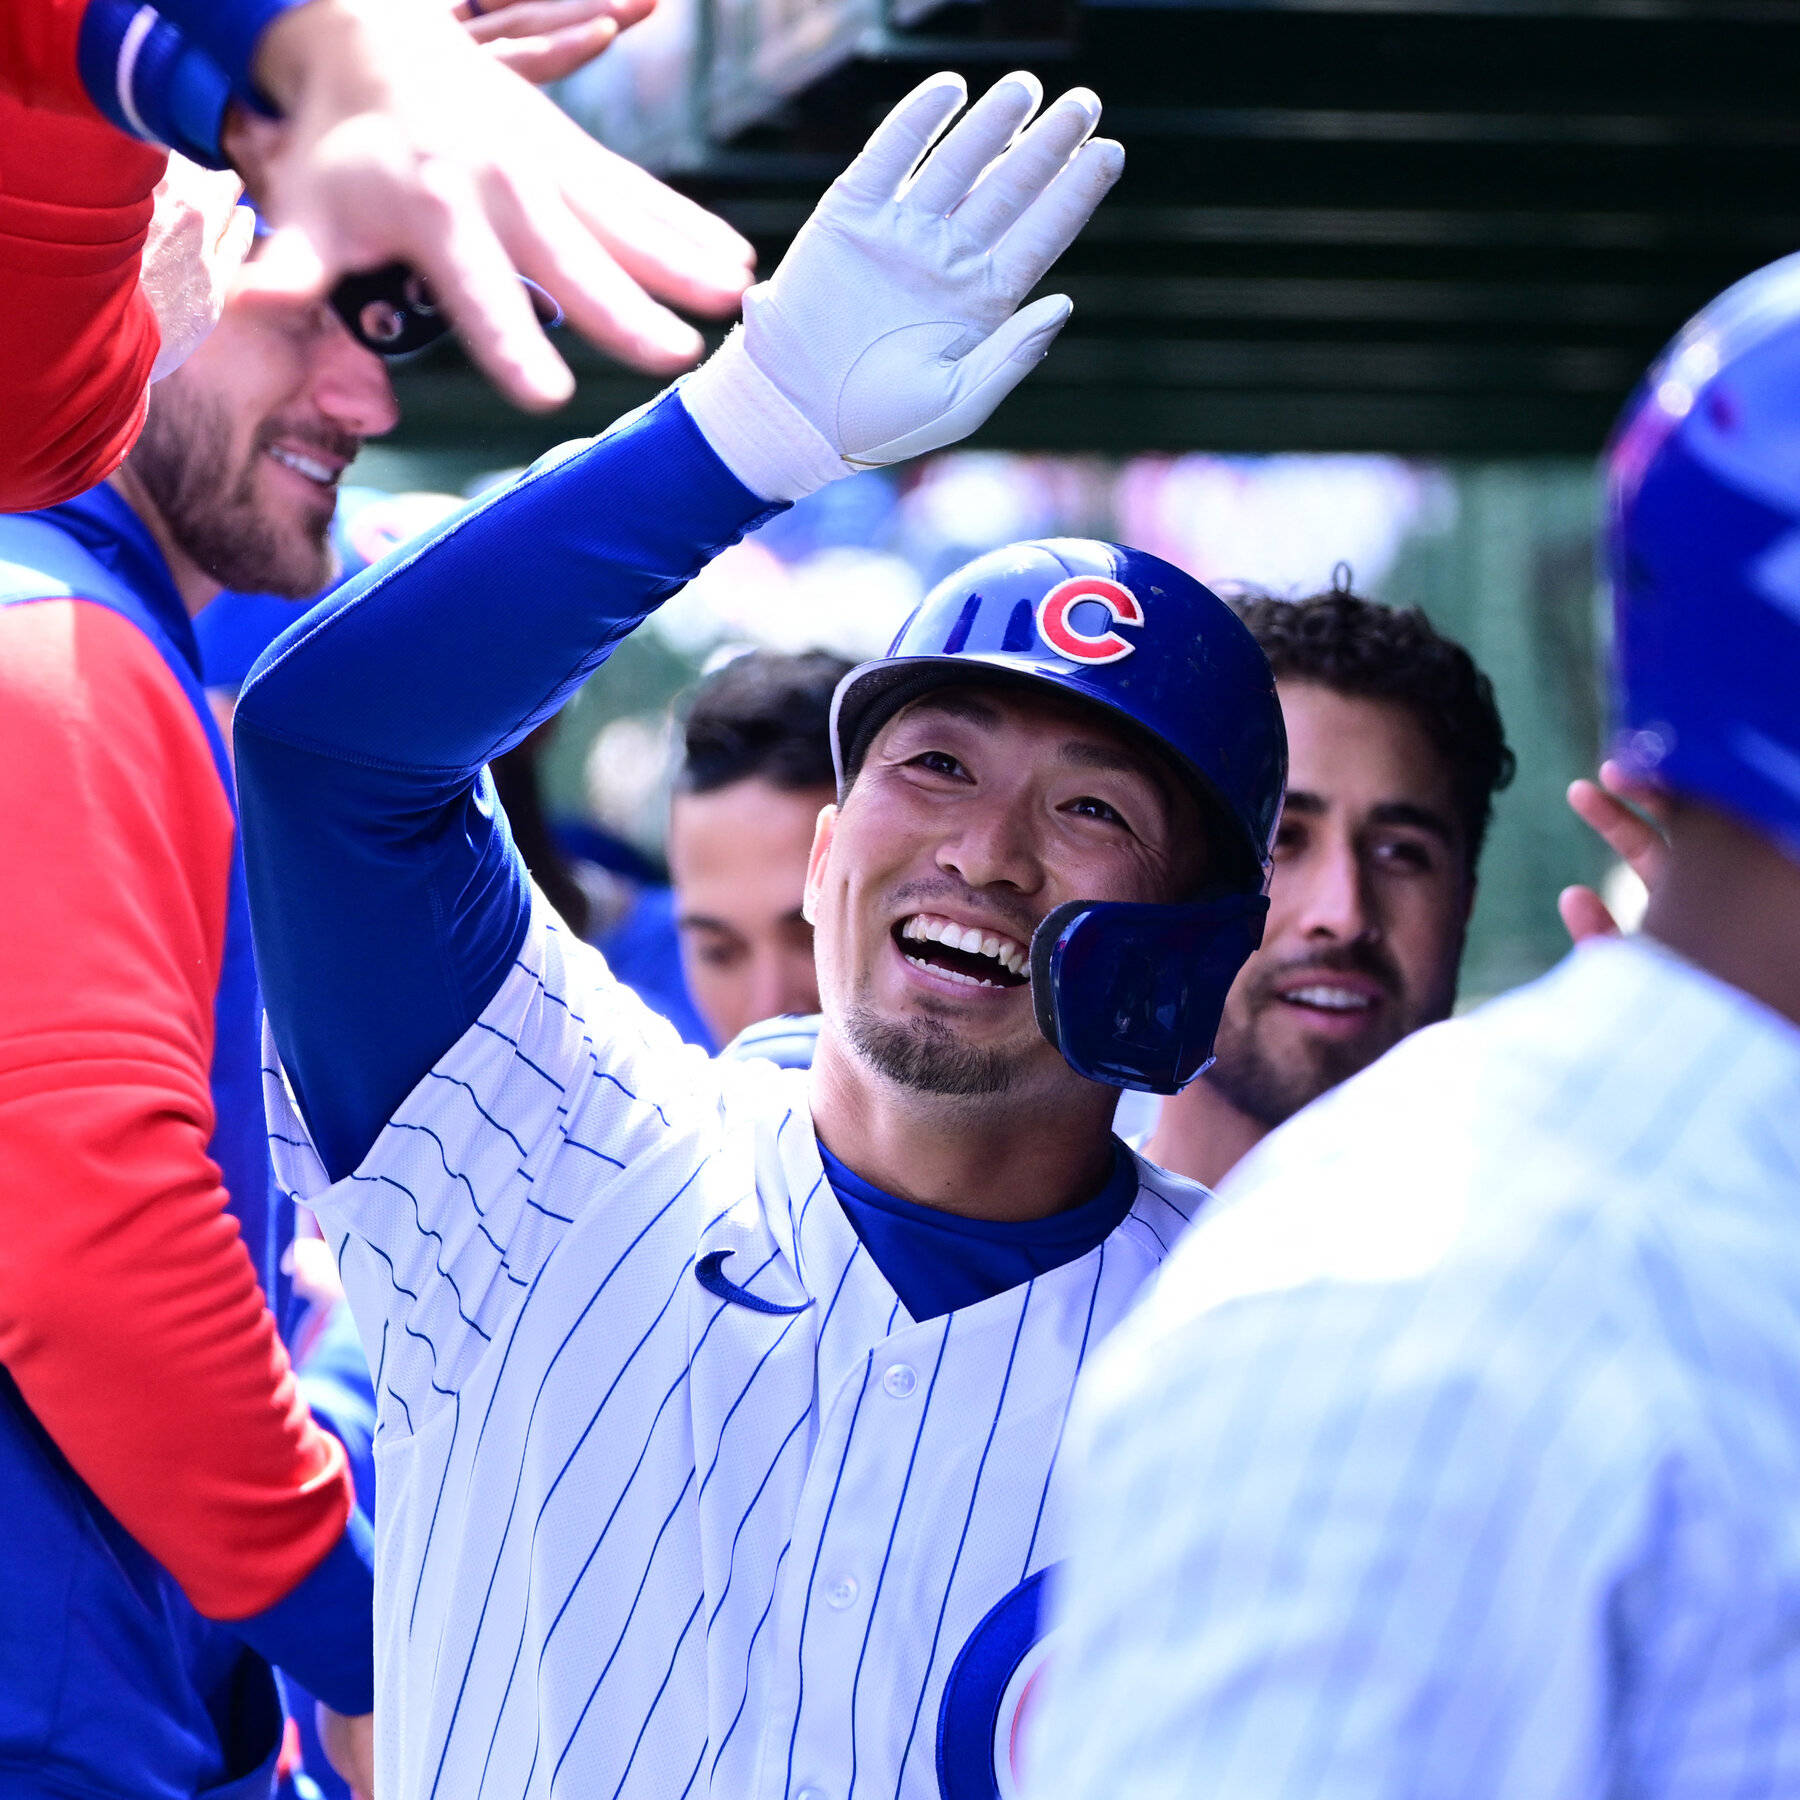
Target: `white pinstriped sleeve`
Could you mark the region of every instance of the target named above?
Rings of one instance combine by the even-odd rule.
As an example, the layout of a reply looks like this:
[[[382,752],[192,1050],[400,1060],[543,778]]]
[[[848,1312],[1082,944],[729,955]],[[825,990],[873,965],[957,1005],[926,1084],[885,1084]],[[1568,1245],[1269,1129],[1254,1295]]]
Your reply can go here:
[[[1062,1597],[1069,1634],[1054,1676],[1081,1716],[1122,1717],[1130,1724],[1101,1738],[1058,1730],[1042,1752],[1056,1800],[1338,1797],[1377,1800],[1575,1795],[1603,1790],[1607,1698],[1588,1624],[1609,1612],[1616,1575],[1655,1523],[1644,1513],[1651,1451],[1623,1332],[1588,1309],[1594,1268],[1580,1243],[1548,1244],[1519,1291],[1503,1283],[1469,1313],[1425,1282],[1307,1287],[1222,1306],[1108,1347],[1073,1431],[1085,1475],[1082,1546]],[[1076,1724],[1060,1705],[1052,1723]],[[1465,1355],[1442,1354],[1460,1336]]]
[[[1792,1572],[1800,1563],[1790,1495],[1800,1474],[1794,1407],[1796,1087],[1793,1031],[1648,948],[1616,944],[1579,953],[1537,987],[1412,1039],[1266,1140],[1172,1255],[1140,1310],[1101,1350],[1073,1415],[1076,1546],[1059,1599],[1063,1630],[1033,1744],[1034,1800],[1596,1800],[1705,1800],[1800,1793],[1800,1669]]]
[[[340,1183],[329,1183],[265,1031],[265,1094],[277,1180],[294,1198],[315,1210],[332,1244],[363,1340],[390,1428],[417,1430],[440,1398],[455,1393],[495,1340],[504,1336],[541,1270],[576,1220],[596,1206],[616,1207],[623,1240],[644,1224],[632,1214],[642,1175],[651,1165],[704,1159],[718,1115],[709,1062],[610,974],[598,952],[577,940],[535,896],[532,923],[514,967],[480,1018],[405,1098],[359,1167]]]

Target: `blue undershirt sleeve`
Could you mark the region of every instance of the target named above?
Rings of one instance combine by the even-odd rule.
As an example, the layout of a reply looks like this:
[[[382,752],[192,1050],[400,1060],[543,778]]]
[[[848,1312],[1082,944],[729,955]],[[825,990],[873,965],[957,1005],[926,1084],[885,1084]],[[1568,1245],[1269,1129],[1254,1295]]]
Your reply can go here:
[[[346,583],[281,636],[255,665],[240,697],[235,732],[245,854],[258,961],[272,1032],[317,1147],[333,1180],[354,1170],[399,1102],[478,1017],[511,966],[528,921],[529,887],[484,768],[556,710],[632,628],[722,549],[779,509],[748,491],[715,455],[673,392],[599,438],[561,447],[510,484]]]
[[[165,145],[206,166],[223,170],[227,165],[220,139],[233,86],[223,69],[191,37],[140,0],[92,0],[83,17],[77,40],[77,64],[84,86],[97,108],[113,125],[127,134]]]

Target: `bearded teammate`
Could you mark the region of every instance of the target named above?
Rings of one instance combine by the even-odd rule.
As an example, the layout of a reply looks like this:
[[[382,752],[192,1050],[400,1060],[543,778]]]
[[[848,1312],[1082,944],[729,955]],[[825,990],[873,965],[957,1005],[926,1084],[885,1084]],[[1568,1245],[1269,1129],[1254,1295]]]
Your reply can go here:
[[[1403,1044],[1254,1151],[1093,1373],[1077,1437],[1086,1452],[1061,1656],[1043,1717],[1041,1793],[1059,1800],[1232,1796],[1764,1797],[1800,1794],[1800,1350],[1800,316],[1800,257],[1748,277],[1685,328],[1627,411],[1610,450],[1608,559],[1615,602],[1618,776],[1661,790],[1669,840],[1640,939],[1593,938],[1537,985]]]
[[[702,351],[700,336],[650,296],[710,314],[731,311],[747,283],[751,249],[731,228],[595,142],[512,71],[543,81],[571,71],[647,7],[647,0],[622,0],[610,16],[569,23],[568,11],[506,1],[472,9],[465,29],[433,0],[64,0],[8,0],[0,9],[0,413],[0,509],[46,508],[85,491],[117,469],[144,423],[148,389],[205,336],[233,279],[275,301],[306,302],[325,294],[339,274],[401,260],[425,273],[476,361],[514,402],[540,409],[568,398],[573,380],[539,328],[512,267],[554,290],[572,323],[602,349],[654,374],[687,366]],[[249,242],[249,216],[227,227],[236,186],[213,183],[182,156],[216,170],[234,165],[280,230],[253,270],[237,271]]]
[[[274,1044],[268,1094],[279,1165],[332,1235],[380,1390],[377,1758],[383,1799],[480,1794],[991,1795],[1046,1569],[1064,1543],[1057,1443],[1074,1376],[1204,1195],[1149,1172],[1107,1134],[1118,1085],[1177,1086],[1203,1062],[1227,984],[1255,939],[1285,757],[1272,680],[1249,635],[1216,598],[1164,562],[1071,541],[996,552],[933,594],[887,658],[850,674],[835,707],[842,801],[822,815],[807,885],[827,1017],[812,1078],[763,1063],[714,1063],[678,1043],[529,892],[481,775],[718,547],[825,480],[949,442],[975,426],[1038,358],[1069,308],[1055,296],[1013,313],[1116,176],[1121,152],[1091,138],[1098,102],[1077,90],[1019,135],[1038,93],[1018,75],[994,87],[907,178],[961,103],[961,82],[939,76],[903,102],[824,201],[726,349],[686,384],[588,447],[570,446],[400,559],[357,579],[272,650],[245,688],[236,724],[253,903]]]

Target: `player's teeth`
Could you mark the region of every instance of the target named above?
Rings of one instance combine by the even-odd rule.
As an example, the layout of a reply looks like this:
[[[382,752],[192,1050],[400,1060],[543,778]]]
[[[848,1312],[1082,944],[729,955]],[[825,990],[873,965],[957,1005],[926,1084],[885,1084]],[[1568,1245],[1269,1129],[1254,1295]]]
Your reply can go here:
[[[1310,986],[1289,992],[1289,999],[1297,1003],[1333,1010],[1366,1010],[1372,1003],[1368,996],[1358,992],[1327,986]]]
[[[927,969],[935,975],[966,985],[974,985],[990,988],[997,986],[994,982],[937,964],[928,962],[919,957],[908,956],[907,960],[920,968]]]
[[[270,449],[269,454],[280,463],[319,484],[329,486],[335,484],[336,476],[332,469],[297,452],[277,446]]]

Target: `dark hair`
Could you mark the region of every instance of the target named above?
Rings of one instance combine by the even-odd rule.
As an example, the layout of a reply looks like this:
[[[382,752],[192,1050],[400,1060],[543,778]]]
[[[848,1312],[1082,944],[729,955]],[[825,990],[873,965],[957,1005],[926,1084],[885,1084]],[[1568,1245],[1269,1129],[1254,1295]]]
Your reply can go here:
[[[834,784],[829,728],[832,694],[852,664],[822,650],[791,654],[756,649],[737,657],[700,683],[684,724],[685,755],[677,790],[700,795],[754,776],[788,792]]]
[[[1507,745],[1491,682],[1463,647],[1438,633],[1420,610],[1391,608],[1357,596],[1351,589],[1348,569],[1340,564],[1331,589],[1296,601],[1240,591],[1229,601],[1261,646],[1277,679],[1309,680],[1345,696],[1396,702],[1408,708],[1449,768],[1454,799],[1468,845],[1468,873],[1474,875],[1491,817],[1493,796],[1513,780],[1517,759]]]

